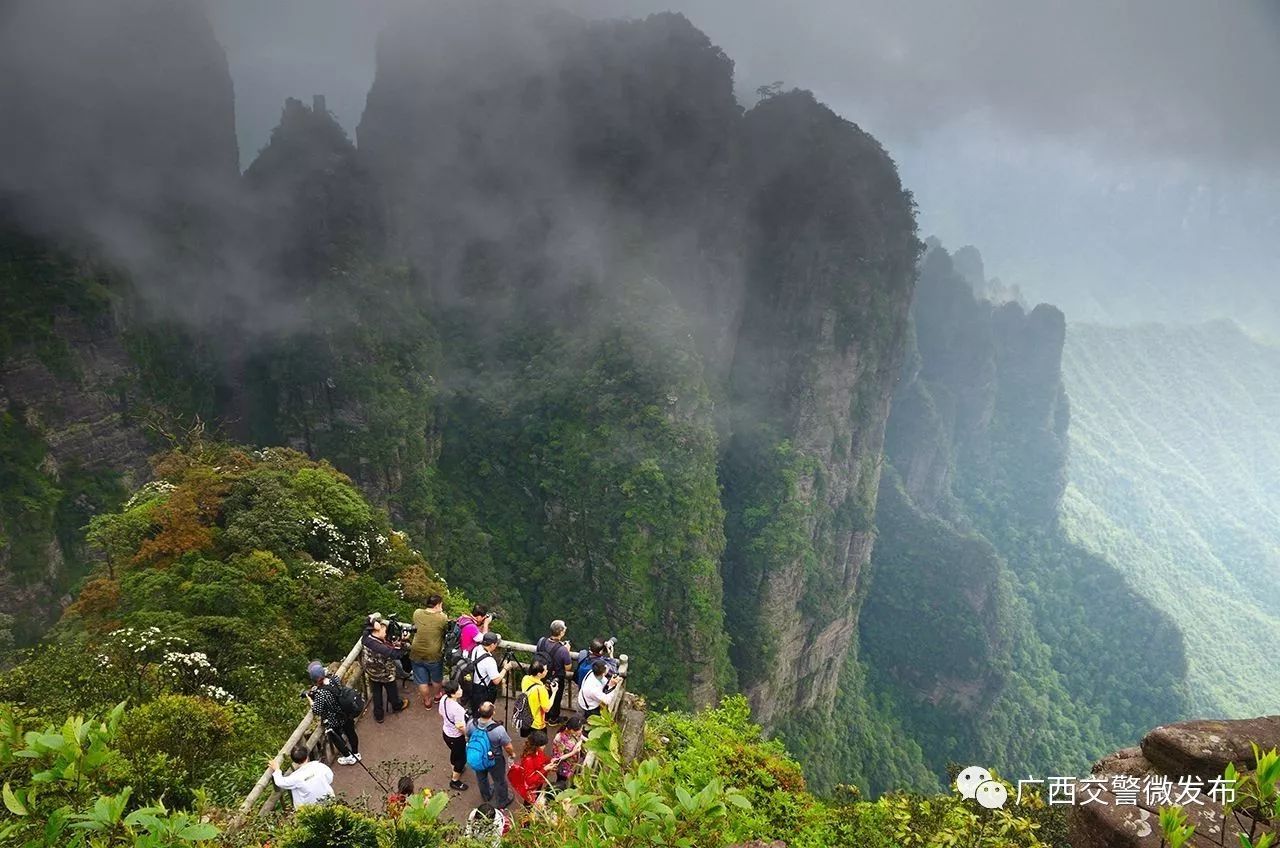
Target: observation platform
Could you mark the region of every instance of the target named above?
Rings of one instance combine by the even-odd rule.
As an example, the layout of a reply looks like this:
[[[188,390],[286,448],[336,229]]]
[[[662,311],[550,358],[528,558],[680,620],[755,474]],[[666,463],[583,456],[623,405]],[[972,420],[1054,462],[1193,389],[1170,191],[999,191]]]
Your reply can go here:
[[[451,798],[440,818],[459,823],[465,822],[470,812],[482,803],[474,773],[468,770],[462,778],[469,788],[461,792],[448,788],[451,775],[449,752],[442,738],[442,721],[438,709],[425,709],[413,680],[403,677],[397,686],[402,697],[408,699],[411,705],[400,713],[387,712],[383,723],[376,722],[369,704],[355,723],[362,760],[358,764],[347,766],[336,764],[337,752],[324,740],[321,728],[308,711],[280,750],[281,761],[287,765],[291,748],[302,740],[333,769],[335,794],[347,805],[376,815],[386,814],[385,799],[403,775],[412,776],[416,792],[428,788],[432,794],[445,793]],[[522,677],[532,659],[535,645],[503,640],[499,646],[499,655],[511,651],[522,668],[512,669],[495,701],[495,719],[507,726],[518,756],[524,742],[508,721]],[[287,794],[275,789],[270,770],[265,770],[238,812],[233,829],[253,814],[264,815],[281,805]],[[336,676],[369,695],[360,664],[361,646],[358,641],[337,669]],[[567,681],[560,714],[565,718],[577,714],[578,689],[571,676]],[[629,658],[624,654],[618,657],[620,671],[626,672]],[[510,809],[517,814],[524,805],[516,796]],[[616,704],[624,701],[626,681],[624,677]]]

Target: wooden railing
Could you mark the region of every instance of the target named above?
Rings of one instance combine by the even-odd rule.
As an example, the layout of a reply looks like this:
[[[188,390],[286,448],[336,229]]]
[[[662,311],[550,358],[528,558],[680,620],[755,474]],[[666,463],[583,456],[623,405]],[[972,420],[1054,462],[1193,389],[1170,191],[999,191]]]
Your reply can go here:
[[[272,790],[258,811],[258,815],[265,815],[274,809],[283,793],[274,786],[272,769],[268,767],[259,778],[227,827],[228,833],[233,833],[243,826],[268,788]],[[303,717],[276,754],[281,763],[287,763],[292,748],[305,738],[308,750],[314,750],[324,731],[308,706]],[[359,661],[363,643],[358,639],[337,669],[336,677],[347,685],[358,688],[363,686],[363,667]],[[562,711],[577,711],[577,703],[574,693],[575,686],[574,675],[566,675],[565,691],[561,699]],[[624,696],[629,659],[627,654],[618,655],[619,671],[623,676],[617,688],[613,703],[620,708]],[[498,648],[531,655],[536,652],[536,645],[526,643],[502,640]],[[512,697],[515,686],[515,680],[510,676],[504,678],[502,695],[508,698]],[[595,755],[589,752],[583,763],[583,768],[589,770],[596,767]]]
[[[308,738],[308,748],[314,747],[323,731],[308,706],[303,717],[276,754],[281,762],[286,761],[292,749],[314,725],[314,729]],[[239,829],[252,811],[255,805],[270,785],[274,790],[273,771],[269,766],[264,771],[242,804],[228,827],[228,831],[233,832]],[[363,668],[357,661],[362,649],[361,641],[357,640],[340,665],[336,673],[338,678],[349,685],[360,685]],[[276,788],[259,813],[264,814],[273,809],[282,793]]]

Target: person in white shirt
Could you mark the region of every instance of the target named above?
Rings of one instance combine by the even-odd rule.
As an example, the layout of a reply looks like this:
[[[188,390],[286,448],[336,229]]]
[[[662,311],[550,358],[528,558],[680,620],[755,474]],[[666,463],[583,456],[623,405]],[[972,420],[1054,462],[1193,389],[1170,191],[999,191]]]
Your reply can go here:
[[[472,652],[471,657],[473,663],[471,700],[472,712],[476,713],[483,702],[496,700],[499,694],[499,688],[509,671],[517,665],[514,661],[508,660],[500,666],[496,657],[501,640],[500,635],[493,633],[484,633],[480,642]]]
[[[607,706],[612,710],[619,690],[617,687],[622,675],[612,675],[606,684],[605,675],[607,665],[604,660],[598,659],[591,665],[591,671],[583,680],[579,691],[578,705],[586,717],[599,714],[601,706]]]
[[[279,757],[270,759],[270,765],[273,770],[273,780],[277,788],[290,790],[295,809],[335,796],[332,787],[333,771],[322,762],[310,761],[307,747],[303,743],[294,746],[290,753],[294,768],[287,776],[280,771]]]

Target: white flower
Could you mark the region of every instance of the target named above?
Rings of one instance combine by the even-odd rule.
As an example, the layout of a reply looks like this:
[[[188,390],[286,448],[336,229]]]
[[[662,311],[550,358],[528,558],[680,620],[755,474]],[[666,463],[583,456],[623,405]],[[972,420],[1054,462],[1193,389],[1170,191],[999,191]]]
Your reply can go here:
[[[143,500],[155,496],[166,495],[176,489],[175,485],[165,480],[154,480],[145,484],[126,502],[125,507],[126,510],[135,506]]]

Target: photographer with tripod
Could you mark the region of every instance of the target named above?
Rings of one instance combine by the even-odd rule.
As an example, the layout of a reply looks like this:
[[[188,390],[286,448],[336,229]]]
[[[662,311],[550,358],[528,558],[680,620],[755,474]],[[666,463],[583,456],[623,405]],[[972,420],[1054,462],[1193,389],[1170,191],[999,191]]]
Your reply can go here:
[[[407,654],[405,641],[401,638],[394,641],[388,635],[388,620],[379,613],[373,613],[368,618],[362,641],[362,663],[366,678],[370,681],[372,702],[375,720],[381,724],[384,720],[384,695],[394,714],[407,708],[410,704],[409,700],[400,696],[397,684],[397,674],[401,661]],[[393,637],[402,637],[404,627],[399,627]]]

